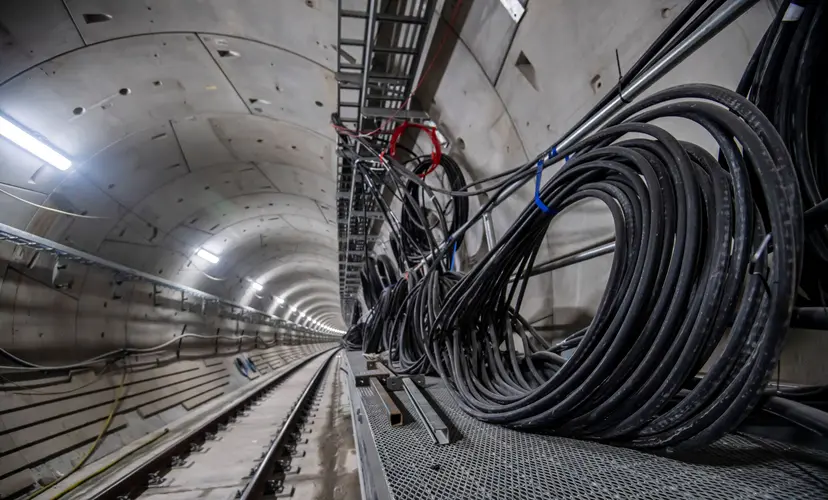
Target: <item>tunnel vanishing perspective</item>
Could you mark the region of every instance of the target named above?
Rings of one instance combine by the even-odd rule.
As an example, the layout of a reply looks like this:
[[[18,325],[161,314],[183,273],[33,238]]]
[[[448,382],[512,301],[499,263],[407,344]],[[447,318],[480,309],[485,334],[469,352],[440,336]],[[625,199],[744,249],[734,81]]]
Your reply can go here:
[[[0,11],[0,498],[151,499],[230,498],[386,499],[683,498],[827,498],[828,492],[825,308],[826,220],[823,100],[826,8],[822,2],[763,0],[598,1],[486,0],[6,0]]]

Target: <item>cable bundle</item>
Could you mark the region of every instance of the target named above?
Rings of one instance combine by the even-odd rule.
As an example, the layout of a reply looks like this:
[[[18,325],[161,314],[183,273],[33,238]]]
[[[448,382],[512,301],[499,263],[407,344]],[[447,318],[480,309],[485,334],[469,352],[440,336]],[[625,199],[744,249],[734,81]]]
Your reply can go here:
[[[428,357],[426,340],[432,323],[439,313],[444,296],[460,281],[462,275],[454,272],[445,273],[429,273],[424,280],[413,275],[409,277],[408,292],[400,310],[394,317],[387,344],[391,361],[395,363],[394,368],[400,374],[429,374],[434,372]]]
[[[365,322],[365,327],[363,333],[363,352],[368,353],[379,353],[387,349],[393,329],[393,318],[401,309],[407,294],[407,282],[402,280],[386,288],[381,292],[377,304],[371,311]]]
[[[342,343],[345,348],[352,351],[362,349],[363,337],[364,323],[360,322],[352,325],[342,338]]]
[[[429,238],[435,238],[437,242],[443,240],[434,233],[437,228],[441,229],[444,237],[456,231],[467,222],[469,213],[469,202],[467,197],[459,196],[452,196],[449,202],[443,208],[429,189],[421,189],[419,182],[409,181],[406,186],[408,194],[404,200],[401,221],[401,228],[407,236],[404,247],[408,259],[412,262],[418,261],[423,254],[432,251]],[[453,191],[459,191],[465,188],[466,180],[458,164],[449,156],[444,154],[440,156],[439,166],[444,170],[449,187]],[[420,161],[414,169],[413,173],[423,178],[435,171],[438,166],[434,164],[431,156]],[[425,202],[421,195],[427,193],[435,206],[433,211],[435,215],[429,220]],[[420,216],[426,214],[425,227],[421,222]],[[462,237],[456,241],[457,246],[462,245]],[[451,219],[450,226],[448,221],[449,215]],[[419,209],[415,208],[415,202]]]
[[[797,172],[804,209],[809,210],[823,202],[828,194],[828,146],[825,141],[828,131],[828,115],[825,111],[828,99],[824,93],[828,83],[828,39],[825,34],[828,23],[824,2],[807,2],[800,0],[798,4],[787,1],[782,3],[774,20],[758,46],[737,88],[737,92],[746,96],[766,114],[779,132],[790,152]],[[807,268],[824,269],[828,264],[828,230],[823,225],[808,233],[805,248],[805,263]],[[824,273],[805,273],[800,284],[808,299],[809,305],[824,306],[824,290],[828,283],[824,278]]]
[[[802,209],[795,171],[782,140],[769,121],[747,98],[713,85],[686,85],[667,89],[630,106],[597,133],[542,162],[545,168],[570,155],[572,159],[538,192],[538,201],[552,209],[544,213],[535,202],[527,206],[493,250],[444,295],[439,313],[421,333],[427,341],[429,359],[464,410],[480,420],[521,428],[550,430],[563,435],[606,441],[638,448],[687,448],[708,445],[735,427],[757,403],[780,350],[787,327],[801,265]],[[549,225],[558,212],[588,197],[603,201],[614,217],[616,237],[615,256],[604,295],[591,325],[568,340],[574,351],[566,361],[555,348],[550,349],[519,314],[529,274]],[[683,142],[649,122],[662,117],[682,118],[702,126],[720,146],[721,162],[697,145]],[[432,291],[444,276],[438,265],[425,277],[423,287]],[[707,361],[707,370],[695,385],[689,384]],[[720,340],[724,351],[712,355]]]

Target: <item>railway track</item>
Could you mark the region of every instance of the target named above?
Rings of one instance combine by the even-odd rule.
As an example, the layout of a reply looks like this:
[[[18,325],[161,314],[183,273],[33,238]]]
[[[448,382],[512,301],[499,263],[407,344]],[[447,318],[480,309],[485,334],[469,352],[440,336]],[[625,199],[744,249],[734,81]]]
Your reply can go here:
[[[237,499],[247,500],[293,496],[296,487],[309,480],[300,473],[297,459],[307,453],[302,449],[317,417],[317,407],[324,391],[331,391],[337,376],[338,350],[331,350],[314,357],[292,369],[246,399],[224,410],[181,438],[167,445],[162,453],[157,454],[90,497],[99,500],[124,500]]]

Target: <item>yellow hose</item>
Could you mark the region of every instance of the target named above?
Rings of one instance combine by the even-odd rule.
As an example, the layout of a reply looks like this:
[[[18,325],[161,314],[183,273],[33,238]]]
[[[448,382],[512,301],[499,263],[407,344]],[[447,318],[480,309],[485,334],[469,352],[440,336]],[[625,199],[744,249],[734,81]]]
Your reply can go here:
[[[153,443],[168,433],[169,429],[165,428],[163,432],[132,450],[110,463],[91,474],[77,481],[52,498],[52,500],[56,500],[61,498],[89,480],[105,472],[109,469],[134,453]]]
[[[61,477],[42,487],[27,497],[26,500],[30,500],[63,481],[67,477],[75,472],[85,464],[97,448],[108,430],[117,411],[117,409],[125,392],[125,385],[127,374],[127,367],[125,364],[119,387],[119,392],[111,407],[109,415],[104,425],[93,444],[87,451],[81,461],[76,464],[68,473]],[[64,495],[61,492],[60,496]]]

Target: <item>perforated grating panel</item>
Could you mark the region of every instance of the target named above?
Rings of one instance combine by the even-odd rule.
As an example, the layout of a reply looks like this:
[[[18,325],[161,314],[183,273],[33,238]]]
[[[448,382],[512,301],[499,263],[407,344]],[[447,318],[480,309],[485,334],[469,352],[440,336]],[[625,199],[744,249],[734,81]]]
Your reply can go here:
[[[630,499],[803,499],[825,500],[828,492],[820,483],[819,478],[828,483],[828,473],[817,464],[828,464],[828,454],[793,448],[766,440],[760,443],[734,435],[703,451],[667,457],[577,440],[519,432],[480,422],[466,415],[455,405],[446,389],[439,382],[427,390],[431,398],[462,435],[462,440],[447,446],[435,446],[420,422],[413,417],[410,400],[403,391],[393,393],[402,408],[408,409],[406,425],[392,428],[383,409],[371,387],[360,390],[390,489],[397,500],[442,499]]]

